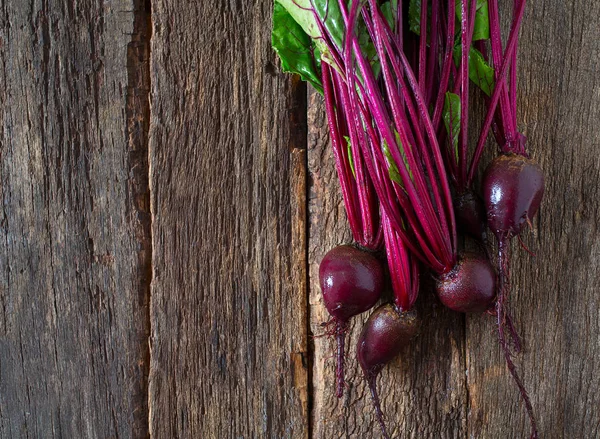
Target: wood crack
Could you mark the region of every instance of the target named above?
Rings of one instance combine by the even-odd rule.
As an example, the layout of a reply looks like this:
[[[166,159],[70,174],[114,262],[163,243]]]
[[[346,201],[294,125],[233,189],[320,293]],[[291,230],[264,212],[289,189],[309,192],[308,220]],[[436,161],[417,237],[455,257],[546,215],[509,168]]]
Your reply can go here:
[[[134,206],[135,230],[140,247],[138,254],[138,263],[140,279],[139,304],[143,313],[144,331],[144,338],[140,340],[140,372],[142,376],[142,383],[137,396],[133,430],[134,438],[150,437],[149,420],[149,391],[151,318],[150,313],[153,250],[152,245],[152,217],[150,205],[150,171],[149,148],[150,108],[150,43],[152,31],[151,18],[151,2],[147,0],[134,0],[133,21],[133,30],[127,52],[128,87],[126,100],[127,116],[127,130],[130,166],[132,203],[128,204]]]

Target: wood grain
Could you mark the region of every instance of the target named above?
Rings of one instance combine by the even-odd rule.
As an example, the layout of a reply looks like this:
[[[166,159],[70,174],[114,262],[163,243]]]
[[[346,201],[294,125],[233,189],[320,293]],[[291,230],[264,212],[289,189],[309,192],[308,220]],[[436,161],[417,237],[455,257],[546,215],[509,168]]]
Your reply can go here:
[[[260,1],[248,2],[177,2],[158,0],[153,3],[151,154],[151,179],[154,251],[151,314],[150,432],[154,438],[308,438],[308,361],[306,308],[305,179],[306,133],[305,86],[278,72],[270,45],[271,2]]]
[[[466,436],[466,395],[464,317],[448,311],[434,298],[429,278],[423,274],[421,296],[417,307],[424,323],[419,336],[400,358],[384,370],[379,379],[383,411],[386,415],[390,434],[394,437],[419,438],[461,438]],[[318,335],[323,333],[322,323],[329,319],[323,303],[318,278],[318,266],[325,253],[335,246],[352,241],[335,171],[322,98],[313,92],[309,101],[309,170],[310,174],[309,217],[310,317],[312,333]],[[357,340],[367,315],[353,319],[347,340],[347,372],[348,387],[345,397],[339,401],[335,395],[335,366],[333,340],[323,337],[314,337],[313,390],[313,409],[311,419],[314,438],[379,438],[381,434],[372,412],[368,389],[362,381],[362,374],[355,358]]]
[[[600,181],[600,133],[596,127],[600,116],[600,80],[597,73],[600,69],[600,4],[583,2],[559,2],[544,0],[528,4],[520,45],[519,72],[519,127],[528,137],[529,150],[546,172],[546,197],[532,232],[525,234],[525,244],[538,255],[534,259],[520,248],[517,242],[513,243],[512,306],[518,327],[525,341],[526,352],[517,359],[538,416],[541,438],[599,438],[600,415],[598,411],[600,378],[598,366],[600,321],[597,310],[600,305],[597,289],[600,279],[600,243],[598,236]],[[467,320],[467,332],[469,391],[469,437],[491,438],[528,437],[528,421],[498,348],[492,319],[474,317]]]
[[[4,0],[0,2],[0,198],[3,204],[0,213],[0,437],[5,438],[123,438],[147,436],[148,306],[150,252],[146,147],[147,94],[141,69],[147,40],[143,5],[130,1],[101,2],[85,0],[76,5],[65,1],[39,1],[25,2]]]

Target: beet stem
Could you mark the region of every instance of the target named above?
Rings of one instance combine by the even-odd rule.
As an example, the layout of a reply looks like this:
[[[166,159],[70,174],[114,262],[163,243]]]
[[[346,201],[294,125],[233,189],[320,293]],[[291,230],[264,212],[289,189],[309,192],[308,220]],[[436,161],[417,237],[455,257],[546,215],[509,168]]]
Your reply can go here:
[[[339,399],[343,396],[345,385],[344,369],[345,355],[345,339],[347,328],[347,323],[339,320],[336,323],[335,335],[337,343],[337,357],[336,376],[337,380],[336,395]]]
[[[500,75],[499,69],[503,62],[502,46],[500,24],[498,5],[498,0],[493,0],[488,3],[490,22],[490,43],[496,82],[498,84],[501,79],[503,80],[503,75]],[[501,91],[499,104],[502,123],[505,129],[506,140],[512,142],[516,136],[516,127],[512,126],[513,119],[511,115],[508,92],[507,94],[508,86],[507,84]],[[507,45],[507,49],[504,55],[508,60],[512,60],[512,53],[509,53]],[[516,10],[514,10],[513,15],[516,19]],[[516,50],[516,41],[515,43],[515,52]]]
[[[451,69],[453,62],[452,54],[454,45],[454,31],[455,23],[454,19],[455,13],[455,2],[448,2],[448,22],[446,34],[446,47],[445,51],[439,90],[435,106],[433,121],[434,128],[437,133],[441,119],[445,94],[448,87],[449,80]]]
[[[533,412],[533,408],[530,399],[523,383],[512,360],[512,354],[505,335],[505,326],[509,324],[509,332],[516,334],[514,327],[505,309],[508,266],[509,262],[507,248],[508,241],[506,237],[499,239],[498,262],[498,286],[499,290],[496,305],[497,321],[499,342],[503,351],[508,368],[519,390],[522,399],[526,407],[527,413],[529,417],[532,429],[530,439],[538,439],[537,423]]]
[[[490,99],[487,113],[474,153],[471,163],[468,179],[468,185],[471,186],[487,137],[490,128],[496,111],[496,108],[505,84],[505,75],[508,68],[513,50],[516,50],[516,44],[524,10],[524,2],[521,2],[516,13],[516,18],[513,23],[509,36],[504,59],[502,62],[494,90]],[[504,126],[505,132],[505,136],[509,141],[510,134],[506,132],[509,126]],[[495,69],[499,68],[495,66]]]
[[[325,101],[325,106],[330,133],[330,137],[335,160],[335,163],[348,220],[354,239],[358,242],[361,237],[357,212],[355,193],[352,189],[352,185],[348,160],[345,160],[344,149],[342,145],[341,134],[339,128],[339,122],[336,113],[336,108],[334,98],[334,90],[331,82],[330,69],[327,63],[322,63],[322,73]]]
[[[371,394],[371,398],[378,422],[382,431],[382,435],[384,439],[391,439],[387,432],[383,415],[381,408],[376,385],[377,377],[378,373],[369,373],[365,378],[368,384]]]

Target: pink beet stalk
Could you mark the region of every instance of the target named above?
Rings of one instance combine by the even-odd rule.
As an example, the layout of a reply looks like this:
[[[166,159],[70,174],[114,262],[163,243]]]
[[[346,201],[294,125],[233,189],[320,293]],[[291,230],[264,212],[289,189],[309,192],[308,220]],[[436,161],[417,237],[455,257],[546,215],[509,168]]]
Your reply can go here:
[[[355,241],[364,248],[376,251],[382,244],[382,229],[379,217],[379,207],[372,183],[363,166],[363,159],[353,139],[352,150],[348,150],[344,137],[349,133],[347,117],[340,93],[339,74],[325,63],[322,63],[322,72],[326,110],[338,176],[348,219]],[[383,276],[377,260],[372,256],[356,250],[347,249],[333,253],[338,247],[330,252],[321,263],[320,274],[324,300],[335,326],[333,334],[337,341],[336,395],[341,398],[344,392],[345,382],[344,374],[345,340],[349,319],[355,315],[368,310],[378,301],[384,285],[380,281]],[[367,280],[371,283],[367,286],[357,282]],[[356,265],[356,261],[364,261],[361,266]]]
[[[326,111],[336,166],[348,219],[355,241],[367,249],[376,250],[382,245],[382,233],[379,217],[377,197],[370,178],[364,168],[362,156],[356,142],[351,142],[351,151],[348,151],[347,144],[344,136],[349,134],[348,122],[344,113],[340,98],[334,92],[333,81],[339,81],[339,74],[325,63],[322,63],[322,70]]]

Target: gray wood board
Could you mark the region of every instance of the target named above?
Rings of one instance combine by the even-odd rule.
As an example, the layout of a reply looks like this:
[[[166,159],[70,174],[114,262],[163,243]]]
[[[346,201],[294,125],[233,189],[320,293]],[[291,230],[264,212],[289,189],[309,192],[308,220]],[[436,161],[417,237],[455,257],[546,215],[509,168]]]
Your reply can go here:
[[[150,139],[154,261],[151,308],[152,320],[150,390],[150,427],[152,436],[162,438],[301,438],[308,437],[308,352],[307,348],[305,219],[306,129],[305,86],[277,71],[270,43],[271,2],[175,2],[158,0],[153,3],[152,74],[152,109]]]
[[[37,2],[4,1],[0,3],[0,46],[2,64],[0,78],[0,269],[0,436],[4,438],[94,437],[145,437],[148,431],[147,392],[149,319],[148,314],[150,250],[146,143],[148,94],[144,87],[144,47],[146,24],[144,7],[130,1],[99,2],[83,1],[76,6],[66,2],[44,1]]]

